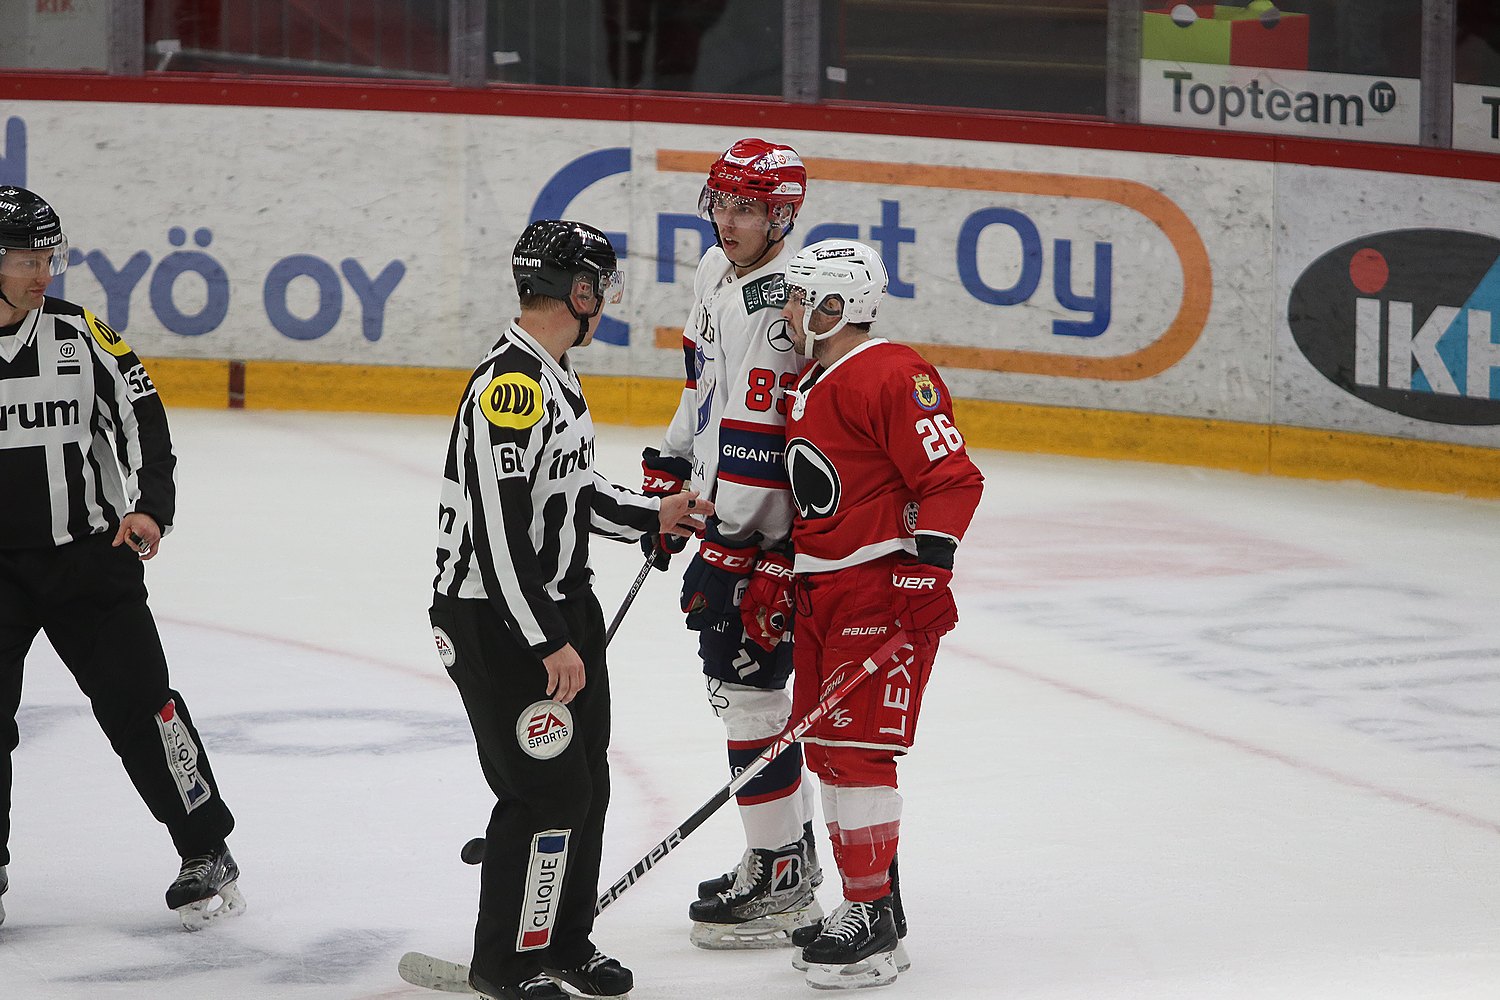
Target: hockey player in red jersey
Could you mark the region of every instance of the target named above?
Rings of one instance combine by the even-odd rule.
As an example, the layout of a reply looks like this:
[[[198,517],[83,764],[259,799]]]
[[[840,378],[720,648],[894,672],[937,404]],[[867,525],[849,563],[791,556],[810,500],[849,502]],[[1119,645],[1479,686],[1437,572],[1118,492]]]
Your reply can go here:
[[[792,572],[787,548],[794,512],[783,459],[786,393],[801,366],[780,310],[785,301],[784,269],[791,252],[785,242],[805,193],[806,171],[795,149],[756,138],[739,140],[713,163],[700,197],[700,212],[712,225],[719,243],[704,254],[695,277],[693,305],[683,334],[686,380],[682,398],[660,448],[647,448],[644,459],[646,493],[672,493],[688,481],[718,508],[684,576],[681,605],[688,628],[699,633],[699,652],[710,704],[725,726],[731,775],[751,762],[785,730],[792,704],[786,688],[793,664],[790,637]],[[692,943],[705,948],[754,948],[788,944],[791,931],[821,917],[813,890],[821,878],[812,844],[810,785],[803,782],[801,747],[792,747],[736,796],[748,846],[734,870],[701,883],[689,909]]]
[[[872,336],[869,329],[886,286],[886,272],[876,251],[856,241],[827,239],[801,250],[787,264],[788,301],[784,311],[798,352],[813,361],[797,382],[787,426],[787,466],[797,511],[793,532],[796,574],[794,718],[806,714],[850,664],[859,664],[900,629],[916,649],[911,663],[876,673],[805,737],[807,766],[820,778],[824,811],[845,901],[817,927],[793,935],[803,949],[793,965],[806,969],[809,984],[823,989],[886,985],[908,966],[901,940],[906,932],[894,871],[902,801],[897,791],[896,759],[912,746],[924,691],[940,639],[958,618],[950,587],[955,550],[979,503],[984,483],[953,420],[950,397],[938,372],[910,348]]]

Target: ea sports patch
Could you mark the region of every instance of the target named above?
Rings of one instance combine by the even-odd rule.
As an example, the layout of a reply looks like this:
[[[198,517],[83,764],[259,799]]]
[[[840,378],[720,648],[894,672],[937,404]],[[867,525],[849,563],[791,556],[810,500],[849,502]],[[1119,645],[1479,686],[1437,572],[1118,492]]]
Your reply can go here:
[[[548,830],[535,834],[529,857],[525,893],[522,901],[516,950],[523,951],[542,949],[550,945],[566,869],[570,830]]]
[[[131,348],[114,330],[90,311],[85,308],[84,315],[88,327],[95,340],[111,355],[118,357],[130,352]]]
[[[924,372],[913,376],[914,388],[913,397],[919,407],[925,410],[930,411],[937,409],[941,402],[941,394],[929,376]]]
[[[535,759],[551,759],[564,751],[570,743],[574,732],[574,725],[570,710],[562,703],[552,700],[544,700],[533,703],[522,712],[516,724],[516,737],[523,751]]]
[[[487,420],[499,428],[524,429],[532,426],[538,422],[543,414],[542,391],[538,383],[527,375],[516,372],[508,372],[493,379],[480,396],[480,407]]]
[[[452,668],[456,661],[456,650],[448,634],[441,627],[433,627],[433,635],[440,660],[445,668]]]

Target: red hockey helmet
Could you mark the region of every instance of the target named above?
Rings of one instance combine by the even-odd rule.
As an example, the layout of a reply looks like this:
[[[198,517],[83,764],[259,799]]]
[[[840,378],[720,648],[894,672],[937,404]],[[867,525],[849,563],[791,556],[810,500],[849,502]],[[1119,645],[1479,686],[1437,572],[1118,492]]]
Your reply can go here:
[[[711,167],[699,201],[700,215],[710,219],[714,205],[727,201],[761,201],[767,204],[769,221],[782,237],[791,229],[793,220],[805,197],[807,173],[798,153],[789,146],[752,137],[739,140],[720,156]]]

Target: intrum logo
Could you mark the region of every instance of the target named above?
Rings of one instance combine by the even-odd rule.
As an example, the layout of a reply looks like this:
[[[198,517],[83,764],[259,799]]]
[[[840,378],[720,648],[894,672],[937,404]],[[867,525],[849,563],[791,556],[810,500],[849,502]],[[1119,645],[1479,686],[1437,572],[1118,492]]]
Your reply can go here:
[[[1439,424],[1500,425],[1500,321],[1500,238],[1468,232],[1422,229],[1378,233],[1340,245],[1309,265],[1295,282],[1289,298],[1288,323],[1299,350],[1322,375],[1348,393],[1383,409]]]

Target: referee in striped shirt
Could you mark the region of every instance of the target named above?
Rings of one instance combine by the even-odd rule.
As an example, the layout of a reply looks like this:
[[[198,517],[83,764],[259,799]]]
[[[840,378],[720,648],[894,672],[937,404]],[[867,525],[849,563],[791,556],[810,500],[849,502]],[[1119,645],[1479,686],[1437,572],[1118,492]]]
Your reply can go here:
[[[181,695],[170,687],[167,664],[147,599],[142,562],[155,556],[161,537],[170,529],[175,508],[175,464],[165,410],[145,367],[118,334],[86,309],[43,293],[68,262],[68,243],[49,203],[24,188],[0,187],[0,484],[5,511],[0,520],[0,894],[6,887],[12,767],[25,656],[41,630],[89,699],[99,723],[153,817],[166,826],[183,864],[166,897],[190,929],[200,926],[215,895],[228,903],[239,873],[224,843],[235,822],[220,796],[206,752]]]
[[[439,535],[431,621],[440,658],[458,687],[476,737],[482,770],[497,798],[487,830],[470,983],[480,995],[505,1000],[563,1000],[562,981],[591,996],[619,996],[631,990],[632,973],[596,948],[591,940],[609,783],[610,702],[603,614],[591,587],[588,547],[591,533],[626,542],[654,533],[691,535],[714,506],[691,491],[650,498],[609,482],[595,469],[595,439],[587,404],[566,352],[591,342],[605,302],[619,302],[623,285],[613,248],[600,230],[577,222],[548,220],[532,223],[522,234],[511,257],[522,313],[502,334],[470,378],[452,429],[439,511]]]

